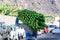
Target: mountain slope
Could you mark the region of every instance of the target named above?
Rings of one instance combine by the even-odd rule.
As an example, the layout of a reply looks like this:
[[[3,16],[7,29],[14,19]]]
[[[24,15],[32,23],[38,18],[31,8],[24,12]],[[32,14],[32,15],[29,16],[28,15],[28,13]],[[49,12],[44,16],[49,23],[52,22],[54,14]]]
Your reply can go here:
[[[21,9],[27,9],[34,10],[41,13],[53,13],[60,14],[60,7],[59,3],[60,5],[60,0],[0,0],[0,4],[5,4],[5,3],[13,5],[16,7],[17,7]]]

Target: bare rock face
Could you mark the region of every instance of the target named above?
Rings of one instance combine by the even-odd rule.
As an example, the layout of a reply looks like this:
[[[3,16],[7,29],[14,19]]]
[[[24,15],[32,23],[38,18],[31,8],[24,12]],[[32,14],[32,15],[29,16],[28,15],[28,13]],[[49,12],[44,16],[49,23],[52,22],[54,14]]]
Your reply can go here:
[[[13,5],[16,7],[17,7],[21,9],[27,9],[36,11],[42,13],[55,13],[60,14],[60,7],[59,3],[60,5],[60,0],[0,0],[0,4],[4,4],[5,3]]]
[[[30,0],[30,3],[28,2],[29,0],[27,2],[29,6],[29,8],[27,9],[35,10],[42,13],[58,13],[59,15],[60,11],[60,5],[59,7],[60,1],[58,0],[32,0],[34,1]]]

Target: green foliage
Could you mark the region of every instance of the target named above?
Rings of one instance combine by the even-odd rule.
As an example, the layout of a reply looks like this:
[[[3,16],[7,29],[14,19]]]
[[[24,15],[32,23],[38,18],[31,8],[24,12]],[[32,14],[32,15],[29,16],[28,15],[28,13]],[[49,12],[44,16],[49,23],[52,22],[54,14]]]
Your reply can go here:
[[[35,12],[36,11],[32,11],[25,9],[23,10],[17,10],[19,20],[23,21],[23,23],[27,24],[29,26],[33,29],[35,30],[39,30],[45,27],[46,26],[44,16],[43,14]]]
[[[0,5],[0,14],[9,15],[16,15],[14,14],[15,10],[13,6],[8,4],[3,4],[5,5]]]
[[[50,13],[52,14],[46,13],[48,14],[44,14],[45,18],[45,23],[47,23],[55,21],[55,18],[60,16],[58,14]]]

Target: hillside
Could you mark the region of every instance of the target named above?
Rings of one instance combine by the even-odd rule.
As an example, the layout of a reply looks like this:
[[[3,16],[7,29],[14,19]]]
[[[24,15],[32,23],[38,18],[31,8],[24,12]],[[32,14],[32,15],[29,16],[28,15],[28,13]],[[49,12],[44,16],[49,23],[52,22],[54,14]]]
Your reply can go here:
[[[22,9],[27,9],[34,10],[41,13],[49,13],[47,14],[53,13],[60,14],[60,7],[59,3],[60,5],[60,0],[0,0],[0,4],[2,5],[3,4],[7,4],[14,5],[15,9],[17,6],[17,8]]]

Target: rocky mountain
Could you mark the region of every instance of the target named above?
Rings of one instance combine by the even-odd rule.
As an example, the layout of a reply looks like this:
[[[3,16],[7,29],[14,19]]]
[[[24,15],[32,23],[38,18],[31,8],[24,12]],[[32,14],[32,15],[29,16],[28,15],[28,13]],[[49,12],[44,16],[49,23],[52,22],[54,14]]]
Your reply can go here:
[[[28,9],[36,11],[42,13],[53,13],[60,14],[60,0],[0,0],[0,4],[5,4],[5,3],[13,5],[16,7],[18,7],[20,9]]]

